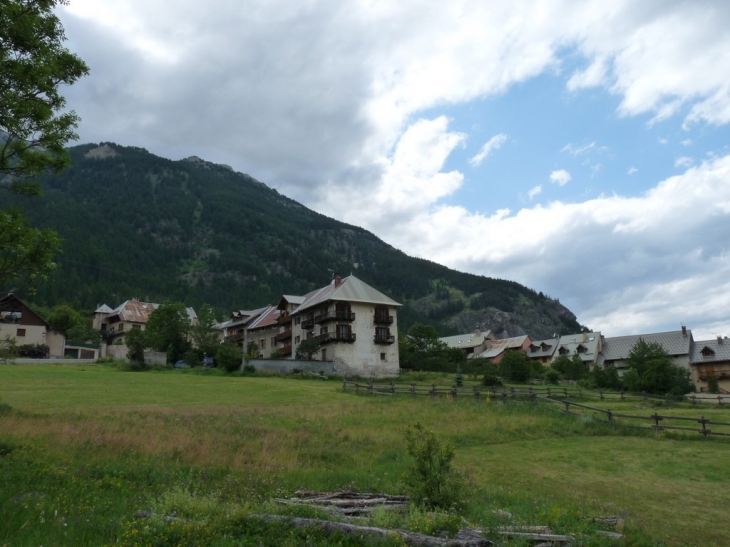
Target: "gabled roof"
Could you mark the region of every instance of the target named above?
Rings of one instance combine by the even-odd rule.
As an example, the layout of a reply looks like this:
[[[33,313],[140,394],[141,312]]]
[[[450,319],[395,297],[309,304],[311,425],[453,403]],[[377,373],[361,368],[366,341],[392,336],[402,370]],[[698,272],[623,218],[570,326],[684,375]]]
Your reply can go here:
[[[546,339],[548,340],[533,341],[527,352],[528,357],[535,358],[552,357],[558,345],[558,339]]]
[[[353,275],[342,279],[340,284],[337,287],[334,278],[330,284],[305,295],[304,300],[301,305],[294,310],[291,315],[296,314],[326,302],[331,301],[357,302],[388,306],[402,306],[398,303]]]
[[[24,311],[34,316],[44,324],[47,329],[51,329],[50,324],[41,316],[35,312],[24,302],[18,297],[12,293],[10,293],[0,299],[0,312],[3,316],[2,319],[10,319],[22,321]]]
[[[641,339],[648,343],[659,343],[670,356],[675,355],[687,355],[690,353],[692,337],[690,329],[686,329],[685,335],[682,330],[667,332],[604,338],[602,352],[605,360],[609,361],[626,359],[634,345]]]
[[[256,318],[253,322],[248,325],[248,329],[250,330],[268,327],[277,325],[277,319],[280,313],[280,310],[273,306],[268,306],[265,311]]]
[[[526,335],[498,340],[492,342],[491,347],[487,350],[481,353],[478,357],[485,358],[493,358],[510,349],[520,349],[528,337]]]
[[[253,310],[241,310],[232,312],[230,320],[226,322],[226,327],[234,327],[244,326],[253,321],[263,313],[267,311],[271,306],[266,306]]]
[[[693,345],[692,352],[690,356],[690,363],[694,364],[711,363],[725,361],[730,361],[730,341],[728,337],[704,341],[695,341]],[[707,355],[702,354],[705,349],[710,350],[705,352]]]
[[[489,333],[489,330],[484,333],[478,333],[474,332],[463,334],[439,338],[440,341],[445,343],[449,348],[472,348],[477,347],[483,344]]]
[[[555,353],[569,355],[578,355],[584,361],[589,361],[594,362],[598,360],[598,355],[601,351],[602,347],[602,338],[600,332],[587,332],[585,333],[572,334],[563,336],[558,340],[557,349]],[[579,346],[586,351],[578,352]]]
[[[102,304],[99,308],[95,310],[95,313],[110,313],[114,311],[110,308],[110,307],[105,304]]]
[[[126,301],[116,308],[110,311],[110,316],[117,315],[121,321],[144,323],[148,322],[150,314],[160,306],[158,303],[149,303],[133,299]],[[192,307],[187,307],[186,311],[191,322],[197,321],[197,315]]]

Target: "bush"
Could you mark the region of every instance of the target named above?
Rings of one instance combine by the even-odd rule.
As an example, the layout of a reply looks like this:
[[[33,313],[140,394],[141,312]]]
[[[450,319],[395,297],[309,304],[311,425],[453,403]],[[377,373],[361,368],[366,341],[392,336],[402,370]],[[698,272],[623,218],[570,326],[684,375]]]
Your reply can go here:
[[[719,383],[717,378],[713,375],[714,376],[709,376],[707,380],[707,389],[709,393],[715,394],[719,393]]]
[[[463,489],[462,482],[451,467],[454,456],[453,448],[437,439],[436,435],[418,422],[412,426],[408,426],[405,432],[407,451],[414,461],[408,468],[403,478],[404,484],[414,503],[429,509],[450,508],[457,506]]]
[[[220,345],[216,354],[215,359],[219,367],[220,367],[229,372],[234,372],[240,369],[243,359],[243,355],[240,349],[236,344],[228,342]]]
[[[508,350],[500,360],[499,365],[501,376],[507,378],[513,382],[524,383],[529,379],[530,371],[530,361],[526,354],[520,351]]]
[[[483,376],[482,381],[482,385],[488,387],[493,387],[502,386],[503,384],[499,377],[492,373],[488,373]]]
[[[190,349],[184,353],[182,358],[185,363],[192,368],[192,367],[196,367],[201,365],[202,359],[198,351],[193,349]]]
[[[558,384],[562,376],[556,369],[550,369],[546,371],[544,376],[546,381],[551,384]]]

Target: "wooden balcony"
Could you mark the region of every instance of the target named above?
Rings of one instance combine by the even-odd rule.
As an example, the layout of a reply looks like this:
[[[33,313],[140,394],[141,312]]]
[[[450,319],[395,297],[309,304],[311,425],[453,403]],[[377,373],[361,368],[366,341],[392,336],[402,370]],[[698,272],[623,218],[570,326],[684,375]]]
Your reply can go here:
[[[392,315],[382,314],[375,314],[374,317],[374,323],[377,324],[385,324],[389,325],[393,323],[394,319]]]
[[[245,332],[241,331],[243,332],[238,332],[230,333],[225,337],[225,341],[236,342],[240,342],[244,340],[245,336]]]
[[[705,372],[700,372],[698,376],[699,379],[705,381],[711,376],[713,376],[719,380],[722,379],[730,379],[730,371],[726,370],[722,370],[720,371],[715,371],[711,373]]]
[[[355,312],[335,311],[327,311],[314,317],[314,322],[319,324],[334,320],[351,322],[355,320]]]
[[[320,344],[325,344],[333,342],[337,342],[354,343],[356,340],[356,333],[348,333],[346,334],[334,332],[329,332],[312,337],[318,340]]]
[[[396,341],[394,335],[375,335],[374,338],[374,343],[376,344],[387,345],[392,344]]]
[[[301,327],[304,331],[305,330],[311,329],[314,325],[314,318],[308,318],[301,321]]]
[[[293,331],[289,330],[275,335],[275,340],[277,343],[292,339],[292,332]]]
[[[289,324],[293,321],[291,316],[287,314],[288,315],[282,316],[280,315],[278,319],[278,324],[283,325]]]
[[[287,358],[291,356],[292,349],[292,345],[288,344],[280,348],[277,348],[279,352],[285,354]]]

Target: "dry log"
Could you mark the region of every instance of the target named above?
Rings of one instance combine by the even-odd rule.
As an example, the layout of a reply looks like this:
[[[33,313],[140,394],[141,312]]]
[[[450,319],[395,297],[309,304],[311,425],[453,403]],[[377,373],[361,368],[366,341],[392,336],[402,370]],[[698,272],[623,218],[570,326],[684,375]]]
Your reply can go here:
[[[353,536],[368,535],[381,538],[398,537],[406,544],[413,547],[484,547],[496,545],[492,542],[484,538],[452,539],[443,538],[399,530],[394,530],[365,526],[361,526],[344,523],[315,519],[274,515],[249,515],[253,518],[258,518],[266,521],[283,522],[296,527],[315,527],[327,534],[338,532]]]
[[[378,493],[357,493],[348,491],[336,492],[317,492],[305,490],[296,491],[294,497],[286,499],[278,498],[273,501],[278,503],[289,505],[295,504],[315,506],[333,512],[344,515],[366,515],[370,513],[377,507],[383,507],[389,510],[406,510],[409,497],[401,495],[390,495]]]
[[[599,535],[615,540],[621,540],[623,537],[623,535],[619,533],[615,532],[605,531],[596,531],[596,534]]]
[[[551,534],[551,529],[547,526],[541,526],[503,526],[498,528],[498,532],[519,532],[541,534]]]
[[[505,537],[514,538],[518,538],[527,540],[554,543],[560,543],[571,544],[575,541],[573,537],[569,536],[548,534],[515,532],[505,531],[498,532]]]

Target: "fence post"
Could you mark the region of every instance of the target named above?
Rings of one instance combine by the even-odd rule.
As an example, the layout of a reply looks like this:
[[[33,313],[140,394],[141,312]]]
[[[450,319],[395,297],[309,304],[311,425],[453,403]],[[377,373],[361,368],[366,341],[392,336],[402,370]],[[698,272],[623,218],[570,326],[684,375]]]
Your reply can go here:
[[[696,397],[693,393],[691,397],[693,406],[696,405]]]
[[[623,388],[620,392],[621,400],[623,403],[624,399],[624,393]]]
[[[452,399],[454,399],[454,401],[457,397],[457,390],[455,386],[452,390]]]
[[[567,400],[569,398],[567,388],[564,388],[564,395]]]
[[[566,406],[566,413],[570,413],[570,402],[567,400],[563,402]]]
[[[607,411],[607,418],[609,422],[612,422],[613,418],[612,412],[609,408]]]
[[[396,393],[395,392],[395,388],[394,383],[392,380],[390,383],[391,391],[392,394]]]
[[[478,400],[479,400],[480,396],[480,393],[479,388],[475,387],[474,388],[474,393],[473,394],[475,399]]]
[[[347,391],[347,382],[344,378],[343,381],[343,391]]]
[[[551,398],[551,389],[548,385],[547,392],[548,399],[549,398]]]
[[[416,394],[416,384],[414,383],[411,384],[410,392],[412,396],[415,396]]]
[[[432,383],[432,388],[430,393],[432,397],[435,397],[436,395],[436,384],[434,383]]]
[[[536,398],[537,394],[535,393],[531,393],[530,396],[533,407],[537,405],[537,400]]]
[[[372,380],[369,380],[368,383],[368,391],[371,395],[373,392],[373,385]]]
[[[706,420],[703,415],[700,420],[698,420],[702,425],[702,429],[701,433],[705,436],[705,439],[710,432],[706,427],[707,420]]]
[[[359,383],[356,382],[355,385],[356,389],[356,393],[359,393],[359,389],[360,387]]]
[[[719,407],[722,407],[722,397],[720,396],[718,396],[718,403]]]
[[[654,419],[655,423],[655,428],[657,431],[660,430],[659,422],[664,418],[660,417],[655,411],[655,414],[650,418]]]
[[[582,398],[582,388],[583,387],[579,386],[579,397]]]
[[[508,392],[504,391],[502,392],[503,402],[505,405],[507,402],[507,393]]]
[[[601,389],[599,392],[600,396],[600,400],[603,401],[604,399],[603,392]]]

